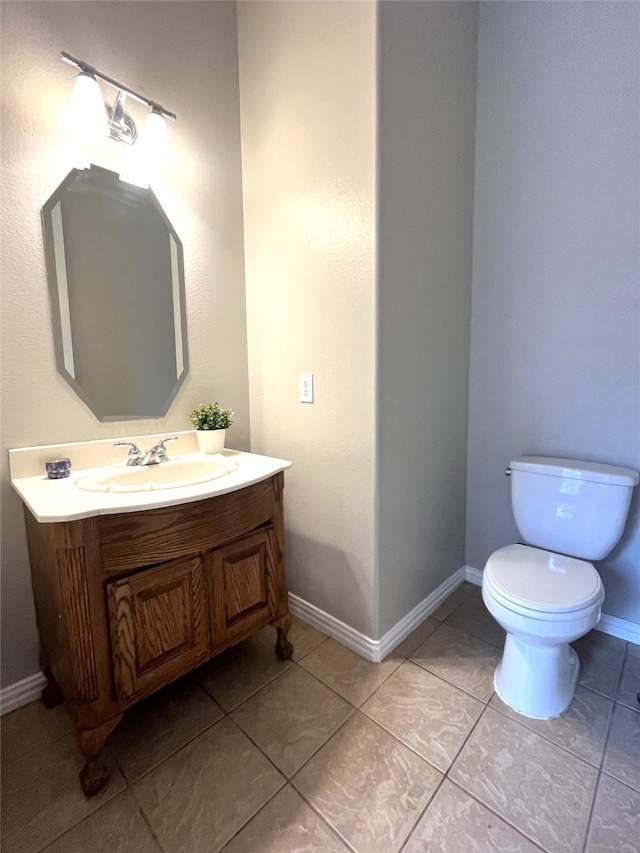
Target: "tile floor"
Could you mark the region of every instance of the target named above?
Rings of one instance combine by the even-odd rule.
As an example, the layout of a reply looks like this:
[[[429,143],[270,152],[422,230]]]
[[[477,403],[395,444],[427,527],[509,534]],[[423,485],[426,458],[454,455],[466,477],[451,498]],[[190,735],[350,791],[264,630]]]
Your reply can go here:
[[[595,631],[576,645],[582,664],[581,682],[569,712],[555,721],[530,721],[509,710],[493,693],[492,676],[504,636],[483,607],[479,589],[465,583],[381,664],[372,664],[297,619],[293,627],[294,661],[278,662],[273,651],[275,632],[269,628],[131,710],[109,741],[114,771],[108,786],[95,798],[85,799],[76,781],[80,763],[65,710],[46,711],[37,701],[2,718],[2,850],[6,853],[253,853],[425,853],[494,853],[573,853],[638,853],[640,849],[640,707],[635,698],[640,685],[640,648]]]

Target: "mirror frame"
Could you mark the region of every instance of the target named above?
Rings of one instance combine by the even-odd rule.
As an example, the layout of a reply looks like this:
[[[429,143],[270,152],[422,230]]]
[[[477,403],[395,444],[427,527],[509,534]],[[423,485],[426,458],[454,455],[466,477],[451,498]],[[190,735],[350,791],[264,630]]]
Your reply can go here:
[[[176,269],[172,270],[178,277],[178,294],[180,310],[180,331],[182,356],[182,369],[165,403],[153,414],[122,413],[101,415],[96,412],[96,405],[90,396],[68,370],[65,357],[65,335],[71,336],[70,326],[63,321],[58,271],[59,267],[52,213],[69,188],[81,175],[98,174],[110,176],[121,182],[119,174],[92,164],[87,168],[75,168],[71,170],[44,204],[41,211],[46,272],[50,302],[56,365],[58,371],[99,421],[104,422],[159,418],[165,416],[189,372],[189,368],[184,260],[182,243],[173,226],[151,188],[130,184],[143,193],[147,193],[149,200],[166,225],[168,233],[176,245]],[[69,317],[68,294],[65,316]],[[176,335],[176,353],[180,350]],[[177,331],[176,316],[173,324]]]

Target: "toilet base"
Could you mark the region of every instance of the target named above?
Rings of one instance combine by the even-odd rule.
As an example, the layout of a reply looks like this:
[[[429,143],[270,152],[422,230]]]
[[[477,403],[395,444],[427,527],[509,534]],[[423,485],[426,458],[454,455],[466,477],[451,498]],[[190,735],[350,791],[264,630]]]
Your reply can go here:
[[[534,645],[507,633],[503,657],[495,672],[494,687],[500,699],[520,714],[535,719],[550,719],[561,715],[572,701],[579,673],[579,660],[574,650],[566,643],[550,645]]]

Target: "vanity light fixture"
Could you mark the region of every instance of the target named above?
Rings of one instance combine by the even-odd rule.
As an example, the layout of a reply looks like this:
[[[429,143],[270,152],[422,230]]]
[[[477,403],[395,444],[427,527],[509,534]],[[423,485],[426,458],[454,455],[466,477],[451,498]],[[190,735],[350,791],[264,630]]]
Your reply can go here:
[[[80,70],[74,92],[74,97],[76,112],[82,121],[84,133],[95,137],[106,136],[120,142],[131,145],[135,143],[138,135],[134,121],[125,111],[125,103],[128,96],[148,106],[150,111],[146,118],[144,133],[147,146],[151,149],[157,145],[158,149],[166,148],[167,138],[166,119],[176,121],[176,115],[154,101],[138,93],[98,70],[89,64],[72,56],[65,52],[61,52],[60,57],[63,61],[74,66]],[[117,90],[116,98],[112,107],[105,106],[98,80],[102,81]]]

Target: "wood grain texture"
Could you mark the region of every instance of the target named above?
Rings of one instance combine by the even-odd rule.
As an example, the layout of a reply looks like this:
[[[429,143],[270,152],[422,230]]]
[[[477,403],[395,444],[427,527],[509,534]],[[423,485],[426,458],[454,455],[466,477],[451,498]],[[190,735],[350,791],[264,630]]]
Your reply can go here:
[[[276,567],[273,563],[273,550],[270,543],[272,528],[268,527],[244,538],[238,542],[208,553],[207,568],[210,593],[211,630],[215,650],[225,648],[269,623],[275,614],[277,601]]]
[[[241,490],[206,500],[139,513],[103,516],[98,519],[102,552],[103,569],[107,572],[113,572],[161,562],[217,547],[252,530],[269,521],[274,510],[274,491],[271,481],[267,480]]]
[[[98,697],[98,688],[94,647],[89,608],[89,601],[83,548],[58,549],[57,559],[60,584],[66,592],[61,602],[65,629],[68,636],[67,644],[71,671],[73,698],[80,702],[87,703],[95,701]]]
[[[141,690],[146,691],[158,681],[163,682],[169,671],[174,679],[207,658],[210,652],[209,627],[207,617],[202,557],[197,556],[184,560],[174,561],[161,567],[141,572],[131,577],[108,585],[108,591],[115,687],[119,698],[130,698]]]

